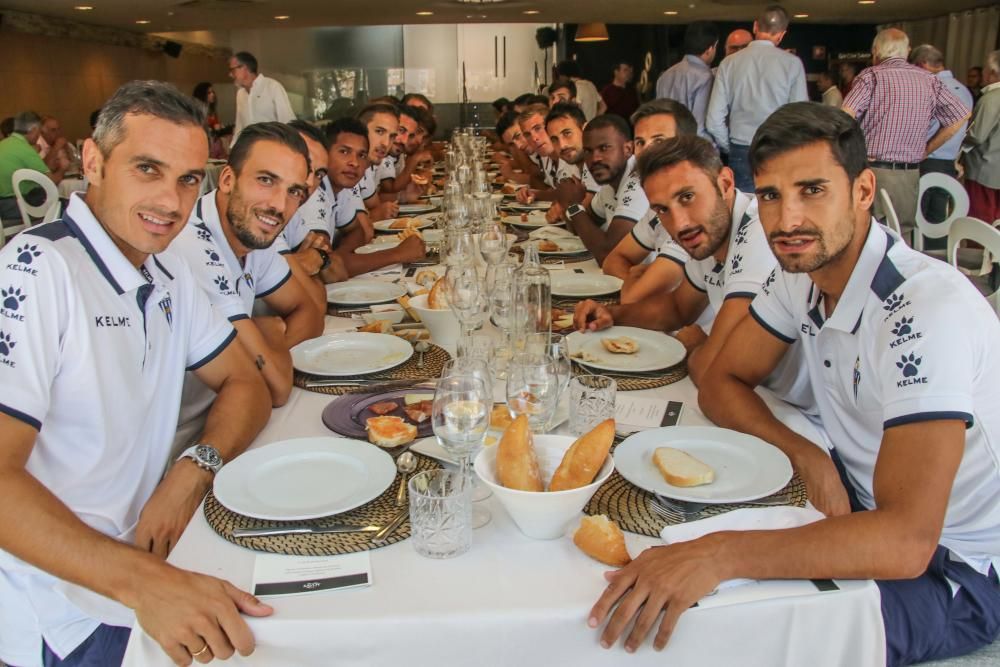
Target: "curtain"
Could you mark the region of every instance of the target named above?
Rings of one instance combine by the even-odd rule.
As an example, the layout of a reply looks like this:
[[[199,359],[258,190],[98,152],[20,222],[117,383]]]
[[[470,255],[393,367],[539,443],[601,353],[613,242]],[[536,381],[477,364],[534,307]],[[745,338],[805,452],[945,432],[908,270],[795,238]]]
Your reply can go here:
[[[931,44],[941,50],[945,58],[945,66],[952,71],[957,79],[964,82],[969,67],[983,65],[986,55],[998,47],[998,32],[1000,32],[1000,5],[991,6],[959,12],[936,18],[897,22],[878,26],[879,30],[889,27],[897,27],[906,32],[909,37],[911,48],[924,43]]]

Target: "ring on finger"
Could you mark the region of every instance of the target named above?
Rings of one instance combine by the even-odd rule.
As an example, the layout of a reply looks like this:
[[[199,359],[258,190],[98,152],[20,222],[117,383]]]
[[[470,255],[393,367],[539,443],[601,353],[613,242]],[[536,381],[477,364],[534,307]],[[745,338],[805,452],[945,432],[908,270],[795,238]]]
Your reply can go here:
[[[209,650],[209,646],[206,641],[206,643],[199,651],[191,653],[192,657],[197,657]]]

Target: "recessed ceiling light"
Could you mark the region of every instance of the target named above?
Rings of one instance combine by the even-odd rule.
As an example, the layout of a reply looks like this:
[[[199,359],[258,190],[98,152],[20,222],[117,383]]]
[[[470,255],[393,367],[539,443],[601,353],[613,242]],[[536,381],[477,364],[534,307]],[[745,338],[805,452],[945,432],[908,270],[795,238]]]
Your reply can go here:
[[[151,22],[150,20],[142,19],[138,20],[136,20],[135,23],[141,25],[150,24]]]
[[[875,4],[875,0],[858,0],[858,4],[869,5]]]
[[[474,14],[472,15],[466,15],[467,20],[468,19],[487,19],[488,17],[487,15],[483,14]]]
[[[435,13],[432,11],[419,11],[415,13],[417,14],[415,15],[422,16],[431,16]]]
[[[74,10],[81,11],[90,11],[94,9],[94,7],[89,5],[76,5],[78,6],[74,6]]]
[[[670,10],[672,11],[665,11],[663,12],[665,16],[666,15],[671,16],[678,15],[678,11],[674,11]]]
[[[809,16],[809,14],[801,13],[799,14],[794,14],[793,17],[796,18],[808,18]]]
[[[273,19],[280,20],[287,20],[291,17],[288,15],[278,15],[273,17],[275,18]]]
[[[522,14],[529,15],[536,15],[540,13],[540,10],[526,10],[522,12],[524,13]]]

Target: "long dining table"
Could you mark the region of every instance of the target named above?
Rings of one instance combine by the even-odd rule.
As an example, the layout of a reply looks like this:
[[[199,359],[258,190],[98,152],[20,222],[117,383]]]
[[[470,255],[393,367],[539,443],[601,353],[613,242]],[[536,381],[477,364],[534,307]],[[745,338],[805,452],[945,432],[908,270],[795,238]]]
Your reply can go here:
[[[607,651],[599,646],[600,631],[587,627],[588,613],[607,585],[602,573],[610,569],[581,553],[572,542],[571,531],[555,540],[533,540],[521,533],[494,496],[484,501],[493,519],[474,533],[472,549],[457,558],[437,560],[419,556],[407,540],[370,551],[372,583],[365,587],[265,599],[275,610],[268,618],[246,618],[257,642],[252,657],[234,656],[229,662],[238,665],[300,666],[313,665],[630,665],[853,666],[884,665],[885,643],[878,590],[873,581],[837,580],[831,586],[803,580],[761,581],[720,589],[683,614],[666,650],[657,652],[648,640],[635,654],[626,654],[620,643]],[[230,543],[215,533],[200,510],[196,513],[168,560],[178,567],[222,578],[245,590],[250,589],[257,553]],[[322,423],[320,413],[335,397],[294,388],[287,404],[275,410],[250,449],[287,439],[314,436],[337,436]],[[698,407],[697,390],[688,377],[666,386],[629,393],[683,403],[680,425],[711,425]],[[173,664],[156,642],[136,623],[123,664],[133,667],[167,666]],[[781,420],[810,439],[821,441],[810,421],[762,389],[760,393]],[[626,542],[632,556],[663,541],[626,532]],[[551,269],[598,271],[591,261]],[[344,327],[343,318],[330,318],[329,331]],[[392,281],[394,273],[382,271],[378,277]],[[565,424],[554,432],[568,432]]]

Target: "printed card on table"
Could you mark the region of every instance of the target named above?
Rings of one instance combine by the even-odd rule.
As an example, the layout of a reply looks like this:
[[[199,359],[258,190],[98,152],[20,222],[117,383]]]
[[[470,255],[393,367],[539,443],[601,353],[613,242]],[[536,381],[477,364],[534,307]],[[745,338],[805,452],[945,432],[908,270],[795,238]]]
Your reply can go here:
[[[257,554],[255,563],[252,588],[253,594],[259,597],[302,594],[371,585],[372,580],[370,554],[366,551],[335,556],[297,556],[273,554]]]

